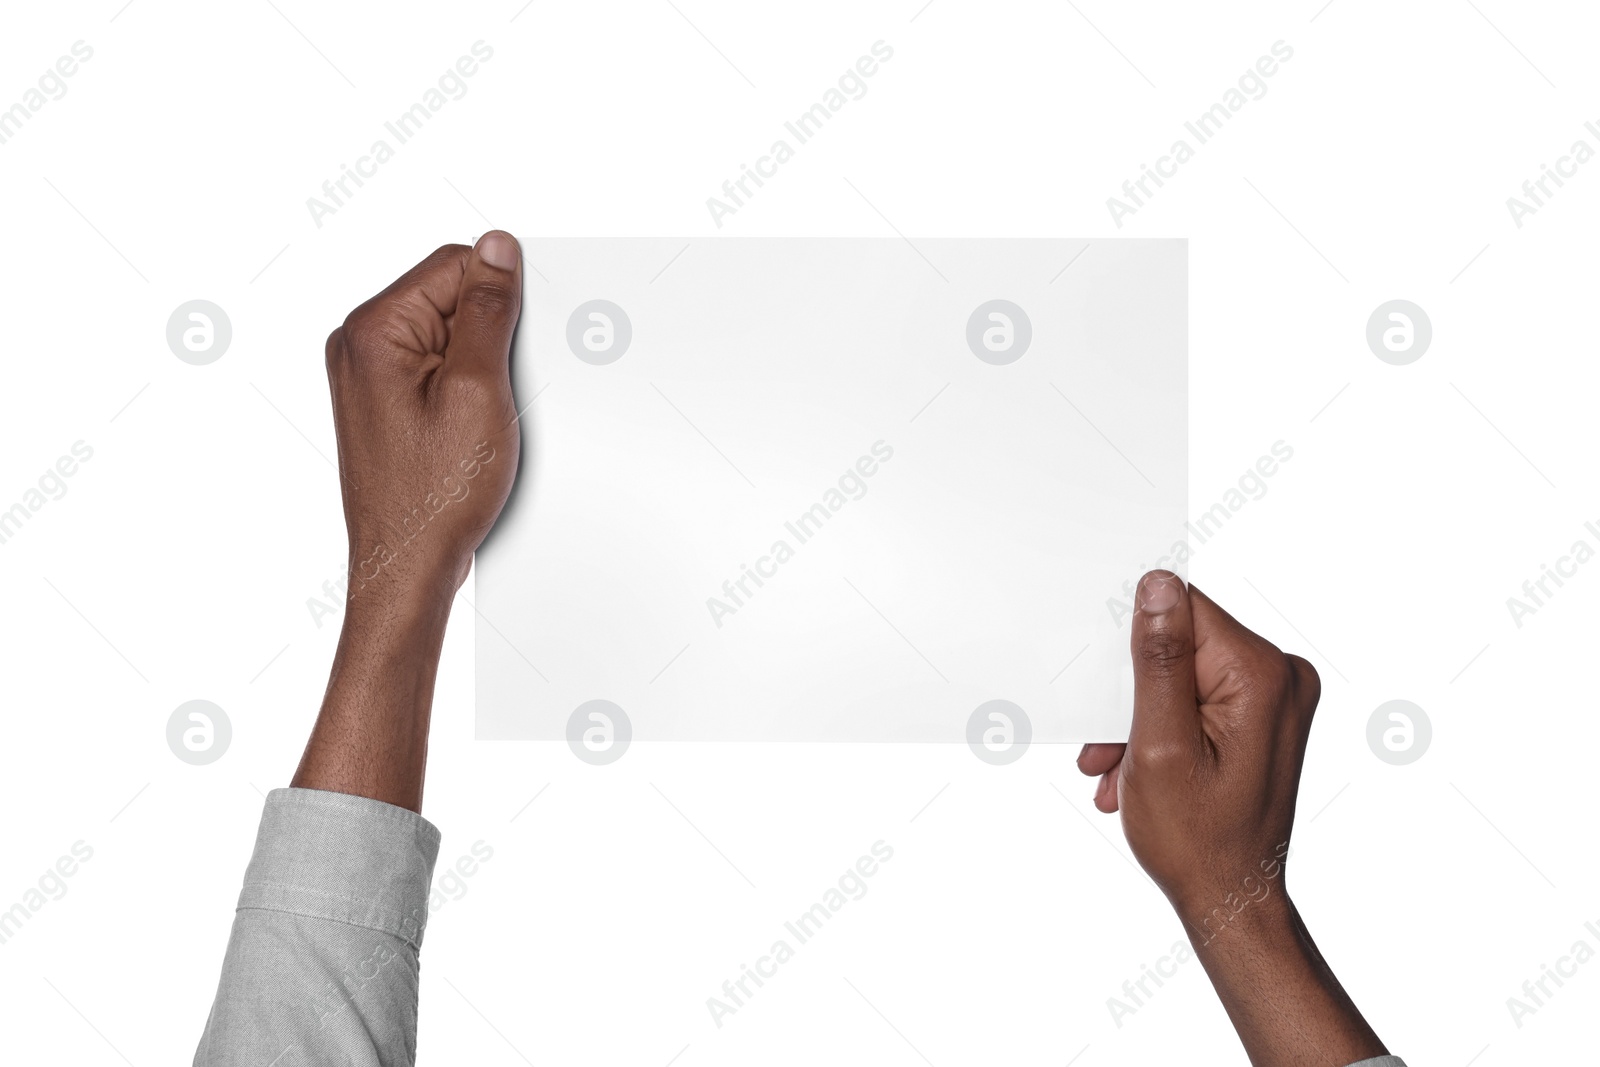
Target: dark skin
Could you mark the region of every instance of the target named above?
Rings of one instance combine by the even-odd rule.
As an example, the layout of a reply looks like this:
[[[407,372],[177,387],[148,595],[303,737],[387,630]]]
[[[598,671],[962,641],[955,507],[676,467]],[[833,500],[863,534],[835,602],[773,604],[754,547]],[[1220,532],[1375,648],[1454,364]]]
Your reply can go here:
[[[509,374],[509,349],[519,310],[522,279],[520,253],[513,238],[496,230],[475,246],[445,245],[355,311],[329,336],[326,348],[350,555],[350,585],[345,617],[324,701],[292,786],[366,796],[420,813],[431,706],[440,650],[453,597],[469,572],[473,553],[498,517],[513,483],[519,456],[519,434]]]
[[[496,230],[473,247],[446,245],[352,313],[327,341],[327,361],[338,443],[351,572],[345,619],[322,707],[291,786],[365,796],[420,813],[432,700],[439,655],[453,598],[471,568],[472,555],[500,514],[515,477],[520,439],[509,377],[509,347],[520,308],[522,264],[515,239]],[[1129,744],[1087,744],[1078,761],[1085,774],[1101,776],[1094,803],[1104,812],[1120,811],[1129,846],[1185,922],[1197,952],[1256,1067],[1338,1067],[1385,1051],[1315,948],[1284,888],[1283,868],[1303,758],[1320,686],[1314,669],[1242,627],[1202,593],[1163,571],[1142,580],[1132,636],[1136,682],[1134,719]]]
[[[1199,590],[1166,571],[1154,571],[1141,579],[1131,637],[1135,676],[1134,720],[1128,744],[1086,744],[1077,762],[1084,774],[1100,776],[1094,802],[1102,812],[1120,812],[1124,833],[1136,858],[1172,903],[1255,1067],[1339,1067],[1387,1052],[1319,953],[1286,890],[1284,868],[1302,765],[1321,685],[1314,668],[1245,628]]]

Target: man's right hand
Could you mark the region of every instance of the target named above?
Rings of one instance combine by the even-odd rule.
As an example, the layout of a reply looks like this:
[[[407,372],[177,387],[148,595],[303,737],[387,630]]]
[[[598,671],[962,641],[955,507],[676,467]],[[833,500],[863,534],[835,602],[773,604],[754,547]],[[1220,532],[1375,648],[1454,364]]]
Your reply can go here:
[[[474,247],[446,244],[353,311],[327,340],[326,351],[350,555],[349,591],[340,639],[321,711],[291,786],[359,795],[420,812],[433,690],[444,634],[454,597],[470,569],[474,551],[494,524],[511,490],[520,454],[520,430],[510,381],[509,353],[520,307],[522,276],[520,250],[510,234],[491,230]]]
[[[327,340],[326,355],[351,556],[350,592],[353,604],[409,602],[418,599],[447,604],[467,576],[474,551],[496,520],[509,494],[518,464],[520,436],[509,373],[509,351],[520,308],[522,278],[520,249],[510,234],[491,230],[474,246],[444,245],[381,292],[354,309]]]

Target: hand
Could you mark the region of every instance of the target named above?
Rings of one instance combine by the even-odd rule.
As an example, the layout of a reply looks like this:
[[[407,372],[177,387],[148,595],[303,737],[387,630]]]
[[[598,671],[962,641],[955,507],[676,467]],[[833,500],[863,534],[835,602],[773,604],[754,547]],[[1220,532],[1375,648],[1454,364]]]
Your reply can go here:
[[[420,812],[433,689],[450,606],[470,567],[473,552],[493,525],[511,489],[519,457],[519,428],[509,379],[509,349],[520,306],[520,250],[511,236],[494,230],[472,247],[446,245],[353,312],[328,339],[325,353],[333,402],[351,569],[344,621],[324,702],[292,785],[364,796]]]
[[[1124,832],[1135,857],[1183,918],[1194,947],[1254,1065],[1278,1067],[1337,1067],[1387,1052],[1317,949],[1287,893],[1285,869],[1299,780],[1321,684],[1313,667],[1246,629],[1201,592],[1166,571],[1155,571],[1141,579],[1131,637],[1135,679],[1134,716],[1128,744],[1086,744],[1077,762],[1084,773],[1101,776],[1094,803],[1102,812],[1120,811]]]
[[[1083,773],[1102,775],[1094,801],[1101,812],[1121,811],[1123,830],[1136,859],[1186,918],[1206,915],[1245,883],[1281,881],[1281,862],[1287,855],[1300,773],[1321,683],[1315,670],[1305,659],[1285,653],[1241,625],[1203,593],[1160,570],[1141,579],[1131,637],[1135,675],[1134,719],[1129,744],[1086,744],[1078,761]]]
[[[445,245],[352,313],[327,339],[326,359],[334,412],[344,506],[350,545],[350,595],[353,603],[375,595],[450,599],[466,577],[473,553],[498,516],[510,490],[519,458],[519,437],[509,375],[509,348],[519,309],[522,278],[518,246],[509,235],[494,230],[473,247]]]

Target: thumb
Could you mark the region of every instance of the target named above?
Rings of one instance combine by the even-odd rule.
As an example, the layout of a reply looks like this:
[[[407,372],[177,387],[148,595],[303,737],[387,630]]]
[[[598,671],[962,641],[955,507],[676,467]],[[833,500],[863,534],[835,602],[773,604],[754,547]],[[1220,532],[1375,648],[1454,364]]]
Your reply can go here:
[[[506,373],[512,335],[520,312],[522,281],[520,249],[514,237],[497,229],[484,234],[470,253],[461,281],[445,361],[459,370]]]
[[[1191,751],[1202,730],[1196,697],[1194,625],[1189,595],[1182,580],[1169,571],[1152,571],[1143,576],[1137,591],[1131,641],[1135,682],[1133,723],[1129,742],[1134,751]]]

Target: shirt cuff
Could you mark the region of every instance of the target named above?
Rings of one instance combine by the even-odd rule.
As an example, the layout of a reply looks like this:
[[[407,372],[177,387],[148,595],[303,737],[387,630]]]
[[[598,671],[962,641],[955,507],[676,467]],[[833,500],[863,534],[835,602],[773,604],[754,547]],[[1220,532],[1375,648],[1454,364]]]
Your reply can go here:
[[[1385,1055],[1371,1058],[1348,1065],[1348,1067],[1405,1067],[1404,1061],[1400,1057],[1391,1055]]]
[[[428,915],[428,896],[441,839],[440,830],[417,813],[369,798],[321,790],[282,788],[268,794],[253,854],[238,902],[238,908],[274,911],[340,922],[381,931],[403,940],[419,951]]]

